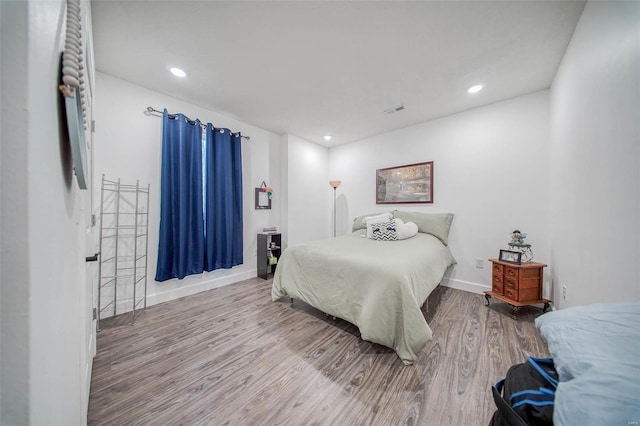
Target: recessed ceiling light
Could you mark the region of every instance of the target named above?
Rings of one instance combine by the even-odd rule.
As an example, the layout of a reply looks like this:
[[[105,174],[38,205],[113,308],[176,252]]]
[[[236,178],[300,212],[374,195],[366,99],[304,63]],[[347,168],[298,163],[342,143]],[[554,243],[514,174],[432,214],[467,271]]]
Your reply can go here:
[[[324,138],[325,141],[328,141],[332,139],[332,136],[328,135],[325,135]]]
[[[468,89],[468,93],[472,94],[475,93],[476,93],[483,89],[483,85],[479,84],[473,86]]]
[[[179,68],[173,67],[171,69],[170,67],[170,72],[176,76],[181,78],[186,77],[186,72]]]

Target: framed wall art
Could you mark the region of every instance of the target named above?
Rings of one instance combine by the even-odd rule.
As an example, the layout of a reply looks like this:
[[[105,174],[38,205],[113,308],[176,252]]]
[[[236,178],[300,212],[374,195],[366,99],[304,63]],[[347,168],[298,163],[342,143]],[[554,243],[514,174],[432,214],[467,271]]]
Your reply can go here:
[[[433,161],[426,162],[380,169],[376,169],[376,204],[433,203]]]
[[[271,209],[271,200],[268,196],[266,192],[263,192],[261,188],[255,188],[255,209]]]
[[[271,209],[271,201],[273,192],[273,188],[267,186],[264,180],[259,188],[255,188],[255,209],[260,210],[267,209]]]

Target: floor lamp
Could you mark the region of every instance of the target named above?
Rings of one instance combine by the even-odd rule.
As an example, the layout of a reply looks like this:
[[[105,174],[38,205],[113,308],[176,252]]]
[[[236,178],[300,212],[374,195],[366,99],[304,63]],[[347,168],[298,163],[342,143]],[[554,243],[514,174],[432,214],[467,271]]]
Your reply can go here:
[[[336,191],[337,187],[341,184],[341,181],[335,180],[331,180],[333,181],[329,181],[330,186],[333,187],[334,193],[334,228],[333,226],[334,233],[334,237],[336,237]]]

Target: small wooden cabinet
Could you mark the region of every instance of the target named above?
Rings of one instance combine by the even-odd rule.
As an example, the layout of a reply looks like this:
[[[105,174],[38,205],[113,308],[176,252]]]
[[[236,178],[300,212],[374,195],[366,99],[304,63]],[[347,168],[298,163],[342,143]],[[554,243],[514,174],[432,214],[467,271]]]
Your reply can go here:
[[[547,310],[551,301],[542,297],[543,277],[543,268],[548,265],[535,262],[528,262],[520,264],[514,264],[500,261],[497,259],[489,259],[492,263],[492,290],[484,292],[486,301],[488,307],[491,296],[511,305],[514,318],[522,306],[538,304],[544,304],[543,313]]]
[[[268,279],[268,274],[274,274],[278,263],[272,264],[274,265],[269,264],[269,258],[274,257],[279,260],[281,253],[281,243],[282,241],[280,233],[261,233],[257,235],[257,276],[264,279]]]

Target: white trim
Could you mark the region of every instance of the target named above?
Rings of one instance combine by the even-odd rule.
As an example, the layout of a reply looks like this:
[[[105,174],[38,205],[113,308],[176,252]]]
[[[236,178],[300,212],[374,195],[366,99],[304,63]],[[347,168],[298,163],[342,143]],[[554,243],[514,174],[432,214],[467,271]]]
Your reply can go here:
[[[257,277],[257,268],[251,270],[212,279],[183,287],[171,289],[164,292],[147,295],[147,306],[150,306],[174,300],[202,292],[232,284],[252,278]],[[132,300],[129,296],[129,298],[118,299],[117,310],[117,315],[123,315],[132,313]],[[113,316],[112,308],[101,313],[100,318],[102,320],[109,318]],[[143,307],[139,306],[136,310],[141,311]]]
[[[471,282],[453,279],[445,277],[441,280],[441,285],[448,287],[457,289],[473,293],[479,294],[483,294],[484,291],[491,290],[491,287],[482,284]]]
[[[257,275],[257,269],[253,269],[251,270],[221,277],[191,285],[170,290],[164,292],[147,295],[147,306],[158,304],[202,292],[232,284],[258,276]]]
[[[465,291],[478,294],[483,294],[484,291],[491,290],[491,287],[481,284],[465,281],[452,279],[444,277],[440,284],[440,285]],[[552,311],[556,310],[554,303],[551,300],[549,309]],[[529,305],[531,306],[541,306],[545,305],[541,303],[539,304]]]

